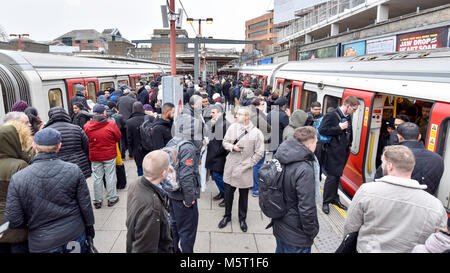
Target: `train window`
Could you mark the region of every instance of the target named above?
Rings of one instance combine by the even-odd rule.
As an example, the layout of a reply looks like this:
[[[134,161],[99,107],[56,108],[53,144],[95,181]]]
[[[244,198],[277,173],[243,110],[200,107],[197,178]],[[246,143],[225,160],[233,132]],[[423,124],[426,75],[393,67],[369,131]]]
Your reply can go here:
[[[339,106],[341,105],[341,103],[342,99],[337,97],[326,95],[324,98],[323,108],[322,111],[324,115],[328,112],[335,109]],[[334,109],[330,109],[331,106]]]
[[[365,109],[365,104],[364,100],[360,99],[358,99],[360,103],[360,104],[356,112],[353,113],[352,117],[352,121],[353,139],[351,149],[351,153],[355,155],[359,153],[360,147],[361,137],[363,126],[364,113]]]
[[[302,92],[301,98],[301,102],[300,109],[305,111],[306,112],[309,108],[312,102],[317,101],[317,93],[315,92],[304,90]]]
[[[118,81],[119,85],[122,84],[124,84],[128,86],[128,80],[120,80]]]
[[[102,84],[101,82],[100,89],[100,90],[104,91],[105,89],[110,87],[115,88],[114,83],[115,82],[103,82]]]
[[[95,82],[88,82],[87,85],[88,94],[88,98],[94,102],[98,101],[97,100],[96,95],[97,91],[96,93],[96,87]]]
[[[55,106],[63,107],[62,93],[61,89],[57,88],[58,89],[50,89],[48,93],[48,96],[50,108],[57,107]]]

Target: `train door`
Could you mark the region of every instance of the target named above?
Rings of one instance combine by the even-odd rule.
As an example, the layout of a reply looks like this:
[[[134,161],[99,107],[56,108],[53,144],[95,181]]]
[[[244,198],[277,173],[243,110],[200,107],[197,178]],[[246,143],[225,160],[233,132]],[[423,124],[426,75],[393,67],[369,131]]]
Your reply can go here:
[[[128,76],[130,77],[130,84],[131,86],[129,87],[133,88],[136,88],[136,83],[139,82],[140,78],[141,78],[140,74],[134,74],[136,75],[132,75]]]
[[[261,87],[263,91],[265,91],[267,87],[267,76],[263,76],[265,77],[262,77],[261,82]]]
[[[280,97],[281,96],[283,95],[283,91],[284,83],[285,79],[277,79],[276,89],[278,89]]]
[[[76,95],[76,85],[78,84],[85,85],[84,79],[80,78],[76,79],[67,79],[66,82],[68,98],[69,102],[71,98],[75,95]]]
[[[291,108],[290,109],[291,113],[296,110],[299,109],[300,109],[300,105],[303,83],[303,82],[298,81],[294,81],[292,84],[291,99],[290,104]]]
[[[439,185],[436,195],[446,208],[448,213],[450,210],[450,141],[450,104],[448,103],[436,102],[432,108],[430,115],[430,120],[428,129],[426,147],[428,150],[436,152],[441,155],[444,160],[444,172]]]
[[[343,96],[343,100],[349,96],[354,96],[359,99],[360,104],[356,112],[353,113],[352,120],[353,140],[351,146],[350,154],[342,176],[342,184],[344,189],[353,196],[357,190],[365,180],[365,173],[364,171],[366,152],[369,153],[373,152],[370,148],[366,149],[368,133],[369,123],[370,120],[369,113],[372,113],[372,103],[375,98],[375,93],[373,92],[350,89],[346,89]],[[381,115],[380,117],[380,125],[381,123]],[[374,124],[374,131],[376,126]]]
[[[96,103],[97,99],[98,87],[99,87],[98,80],[97,78],[85,78],[84,80],[85,82],[85,86],[87,91],[87,100],[91,100],[94,103]]]

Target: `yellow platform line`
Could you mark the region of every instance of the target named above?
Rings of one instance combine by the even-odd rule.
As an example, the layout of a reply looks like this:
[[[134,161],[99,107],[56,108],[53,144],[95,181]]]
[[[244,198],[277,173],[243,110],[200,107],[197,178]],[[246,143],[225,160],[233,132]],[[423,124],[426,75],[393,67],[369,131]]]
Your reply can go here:
[[[337,211],[341,214],[344,219],[346,219],[347,213],[346,211],[338,207],[337,205],[333,204],[332,204]],[[320,189],[320,190],[323,196],[323,189]]]

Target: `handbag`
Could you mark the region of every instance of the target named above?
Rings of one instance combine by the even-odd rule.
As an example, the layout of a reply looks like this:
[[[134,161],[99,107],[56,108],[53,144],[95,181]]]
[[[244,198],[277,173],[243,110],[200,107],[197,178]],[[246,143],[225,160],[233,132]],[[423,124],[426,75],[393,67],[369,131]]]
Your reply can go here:
[[[342,242],[335,252],[336,253],[358,253],[356,247],[357,245],[358,231],[347,234],[347,235],[344,236],[344,238]]]
[[[87,237],[86,239],[86,243],[87,253],[99,253],[95,246],[94,247],[93,238],[91,237]]]

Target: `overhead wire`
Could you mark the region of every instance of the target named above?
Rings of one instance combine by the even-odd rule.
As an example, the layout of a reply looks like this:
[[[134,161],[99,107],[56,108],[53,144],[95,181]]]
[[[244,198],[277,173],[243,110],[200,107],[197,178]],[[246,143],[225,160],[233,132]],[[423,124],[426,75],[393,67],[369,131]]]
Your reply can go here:
[[[182,8],[182,9],[184,12],[186,16],[186,18],[190,18],[189,17],[185,8],[184,7],[183,2],[182,4],[181,0],[178,0]],[[192,24],[190,24],[194,32],[194,35],[195,33],[197,37],[198,32],[197,34],[197,30],[196,32],[195,29]]]

